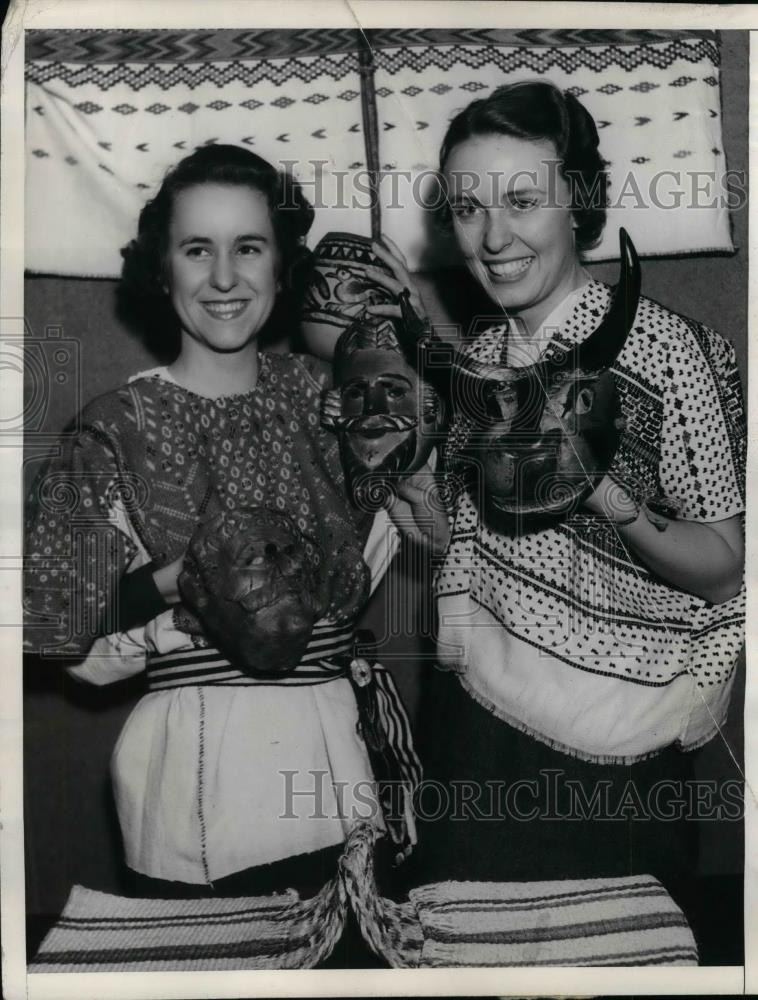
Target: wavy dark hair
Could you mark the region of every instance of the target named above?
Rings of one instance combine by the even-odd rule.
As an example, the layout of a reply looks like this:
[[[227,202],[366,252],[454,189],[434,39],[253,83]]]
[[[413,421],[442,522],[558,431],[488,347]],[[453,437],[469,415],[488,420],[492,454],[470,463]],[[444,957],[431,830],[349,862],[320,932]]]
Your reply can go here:
[[[118,311],[121,318],[141,335],[148,347],[159,357],[170,358],[177,354],[180,343],[180,325],[166,290],[168,234],[176,197],[182,191],[195,186],[213,184],[247,187],[266,197],[281,263],[281,290],[271,315],[259,335],[261,343],[282,335],[282,330],[294,329],[306,278],[310,270],[310,253],[305,246],[305,238],[313,222],[314,212],[297,181],[287,172],[278,170],[267,161],[249,150],[233,145],[209,144],[199,148],[168,171],[157,194],[143,208],[139,217],[137,237],[122,249],[123,265],[118,294]]]
[[[455,147],[473,136],[506,135],[529,141],[552,141],[561,164],[561,172],[570,186],[577,251],[582,252],[596,245],[602,233],[606,216],[608,180],[604,161],[599,151],[598,132],[593,118],[576,97],[546,81],[527,81],[502,86],[494,90],[488,97],[472,102],[451,121],[442,144],[440,154],[440,173],[444,170],[448,158]],[[449,227],[451,220],[449,205],[445,202],[440,209],[443,223]]]

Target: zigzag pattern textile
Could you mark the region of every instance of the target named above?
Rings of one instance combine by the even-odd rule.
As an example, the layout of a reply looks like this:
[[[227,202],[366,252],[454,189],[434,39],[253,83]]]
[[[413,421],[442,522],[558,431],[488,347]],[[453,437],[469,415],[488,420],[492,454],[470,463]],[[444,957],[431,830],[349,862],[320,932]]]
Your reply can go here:
[[[732,250],[723,180],[726,165],[721,134],[719,50],[715,32],[383,29],[365,34],[345,29],[305,31],[32,31],[27,33],[27,266],[32,272],[113,277],[120,272],[120,249],[133,235],[138,212],[170,165],[199,145],[215,141],[240,144],[293,171],[316,204],[317,216],[311,235],[312,246],[329,230],[370,234],[374,171],[380,170],[378,206],[382,229],[402,247],[414,269],[449,262],[450,247],[439,240],[430,255],[425,200],[433,199],[432,178],[440,142],[452,114],[506,81],[537,78],[549,80],[579,97],[595,117],[612,182],[608,234],[625,225],[643,255]],[[692,177],[715,177],[700,196],[707,207],[690,212]],[[609,259],[617,255],[613,239],[592,251],[591,259]],[[377,120],[377,144],[365,119]],[[661,175],[663,171],[678,171],[682,178]]]

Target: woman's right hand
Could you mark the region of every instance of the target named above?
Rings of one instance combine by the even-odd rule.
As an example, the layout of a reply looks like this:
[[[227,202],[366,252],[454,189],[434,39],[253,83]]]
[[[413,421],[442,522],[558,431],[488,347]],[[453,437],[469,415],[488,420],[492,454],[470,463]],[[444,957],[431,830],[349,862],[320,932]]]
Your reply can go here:
[[[170,605],[179,603],[181,599],[178,587],[178,577],[183,567],[184,559],[184,554],[172,562],[161,567],[152,574],[157,588],[164,600]]]
[[[341,544],[329,559],[330,567],[324,566],[321,578],[318,597],[324,609],[322,615],[325,619],[338,624],[343,624],[357,618],[367,602],[370,595],[370,573],[358,547],[345,542]]]
[[[386,289],[397,299],[406,288],[410,293],[410,305],[421,320],[426,318],[426,310],[417,287],[410,273],[407,262],[402,252],[392,240],[383,235],[382,242],[373,241],[372,246],[373,253],[385,263],[392,273],[388,275],[384,269],[373,265],[366,266],[366,275],[376,284]],[[398,318],[402,316],[400,305],[395,303],[369,305],[365,311],[370,314]]]

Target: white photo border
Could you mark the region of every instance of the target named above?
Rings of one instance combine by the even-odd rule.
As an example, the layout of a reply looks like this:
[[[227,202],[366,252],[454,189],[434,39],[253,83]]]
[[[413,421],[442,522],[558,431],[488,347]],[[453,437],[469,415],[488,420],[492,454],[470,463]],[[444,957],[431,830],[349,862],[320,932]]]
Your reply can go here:
[[[758,519],[755,512],[758,435],[758,388],[752,378],[748,390],[749,443],[747,541],[748,589],[747,678],[745,698],[746,840],[745,863],[745,967],[569,969],[399,970],[366,971],[67,974],[25,973],[21,642],[19,628],[0,628],[0,655],[4,676],[0,713],[0,885],[2,897],[3,993],[10,1000],[137,998],[356,996],[484,996],[570,994],[691,994],[758,993],[758,802],[749,787],[758,770],[758,682],[755,678],[758,611],[754,567],[758,567]],[[758,27],[758,12],[747,5],[536,3],[364,0],[290,0],[273,4],[266,0],[70,0],[29,0],[12,4],[5,24],[2,51],[2,192],[0,198],[0,298],[3,318],[0,336],[17,336],[23,328],[24,136],[23,74],[25,29],[84,28],[300,27],[427,27],[432,17],[436,26],[646,28],[690,28],[748,30]],[[4,572],[0,577],[3,620],[20,621],[21,488],[22,448],[0,447],[3,540],[0,545]],[[755,157],[758,140],[758,31],[750,32],[750,181],[756,183]],[[758,281],[749,284],[749,368],[758,372]],[[0,387],[0,415],[23,412],[20,382]],[[750,201],[750,268],[758,273],[758,200]]]

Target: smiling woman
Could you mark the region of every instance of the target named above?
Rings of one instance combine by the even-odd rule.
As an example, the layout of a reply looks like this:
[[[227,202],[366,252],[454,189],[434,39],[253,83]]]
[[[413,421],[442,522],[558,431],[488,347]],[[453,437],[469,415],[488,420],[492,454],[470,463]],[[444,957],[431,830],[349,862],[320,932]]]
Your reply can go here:
[[[129,716],[113,753],[112,776],[127,862],[136,892],[143,895],[255,894],[294,886],[310,896],[332,876],[339,848],[357,813],[384,827],[348,670],[354,621],[368,594],[368,572],[361,555],[362,529],[347,499],[336,442],[319,424],[321,392],[329,383],[328,367],[313,357],[261,353],[258,342],[266,325],[280,318],[282,299],[291,288],[313,212],[296,183],[262,159],[236,146],[205,146],[176,166],[141,213],[137,237],[124,251],[123,291],[180,345],[170,364],[136,375],[124,387],[93,400],[80,415],[79,428],[36,482],[29,503],[26,647],[68,654],[78,661],[70,670],[80,679],[103,685],[146,669],[148,692]],[[309,783],[315,793],[286,799],[286,789]],[[66,557],[62,572],[48,573],[50,559]],[[74,524],[84,524],[87,542],[80,547]]]
[[[438,660],[453,672],[438,680],[426,772],[440,781],[451,810],[424,829],[420,881],[455,879],[516,881],[642,873],[656,875],[695,920],[699,901],[693,895],[698,828],[693,812],[673,820],[663,810],[614,816],[597,803],[604,787],[645,801],[657,786],[692,782],[694,751],[718,734],[726,715],[744,626],[743,531],[746,432],[735,350],[713,331],[638,294],[635,257],[622,237],[622,278],[615,293],[585,272],[580,255],[598,239],[604,226],[606,182],[595,122],[577,99],[542,80],[501,87],[461,111],[448,126],[439,166],[451,199],[444,211],[464,262],[503,318],[468,343],[457,367],[492,378],[486,422],[458,393],[443,459],[451,503],[451,536],[435,581],[439,619]],[[622,432],[601,467],[583,462],[576,431],[593,405]],[[372,278],[395,294],[414,285],[403,257],[389,245],[375,250],[392,273],[372,270]],[[559,447],[571,441],[579,502],[561,507],[554,468]],[[504,785],[521,789],[530,803],[488,812],[487,794]],[[500,493],[521,517],[497,518],[491,514]],[[582,356],[607,353],[581,384]],[[565,363],[562,394],[547,378]],[[463,809],[462,786],[476,790],[470,808]],[[571,802],[570,789],[581,789],[584,811]],[[374,314],[397,315],[398,307],[375,305]],[[544,497],[535,519],[528,502]],[[539,782],[558,776],[544,795]]]
[[[556,171],[555,149],[552,143],[544,141],[525,142],[512,135],[474,135],[465,143],[453,147],[446,161],[446,176],[449,180],[450,206],[456,238],[466,264],[473,275],[505,313],[516,312],[531,329],[537,329],[553,309],[572,291],[584,282],[582,269],[574,250],[575,223],[572,215],[569,185],[565,177]]]
[[[235,354],[235,368],[244,360],[255,366],[257,357],[256,336],[272,312],[279,287],[280,260],[268,206],[264,194],[244,188],[207,184],[180,192],[177,196],[170,227],[167,260],[167,286],[175,312],[181,324],[183,339],[180,370],[188,371],[204,366],[201,360],[210,352]],[[196,361],[194,351],[200,351]]]

